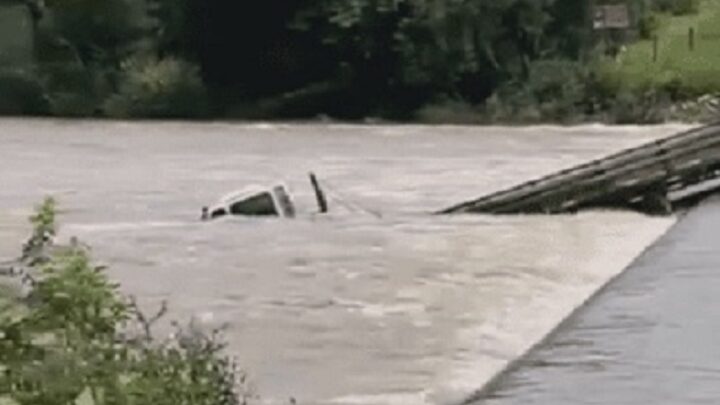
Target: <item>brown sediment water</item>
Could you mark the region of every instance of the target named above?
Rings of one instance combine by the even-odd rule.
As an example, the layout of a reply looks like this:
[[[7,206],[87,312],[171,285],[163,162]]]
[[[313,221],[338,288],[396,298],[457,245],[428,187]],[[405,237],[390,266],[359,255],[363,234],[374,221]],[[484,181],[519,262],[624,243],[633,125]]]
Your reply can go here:
[[[11,257],[28,231],[25,219],[44,195],[55,195],[60,205],[61,238],[74,235],[91,244],[96,258],[110,265],[110,275],[149,308],[169,299],[173,318],[199,317],[211,325],[227,323],[228,350],[250,375],[263,404],[286,404],[290,396],[302,404],[448,404],[464,399],[548,333],[576,307],[629,264],[675,222],[675,218],[651,218],[631,212],[596,211],[570,216],[433,216],[429,213],[455,203],[685,129],[679,125],[652,127],[557,127],[361,126],[343,125],[138,123],[0,119],[0,257]],[[300,214],[296,220],[235,218],[207,223],[199,222],[200,208],[227,192],[253,183],[271,185],[282,179],[292,191]],[[305,174],[314,170],[330,195],[331,215],[316,216],[312,189]],[[382,211],[380,219],[367,211]]]

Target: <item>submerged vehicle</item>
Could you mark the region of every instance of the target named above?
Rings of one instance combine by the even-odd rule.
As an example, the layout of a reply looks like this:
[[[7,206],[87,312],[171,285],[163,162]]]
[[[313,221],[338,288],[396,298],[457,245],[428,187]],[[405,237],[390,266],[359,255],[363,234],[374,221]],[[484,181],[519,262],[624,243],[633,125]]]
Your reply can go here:
[[[209,220],[229,215],[250,216],[275,216],[285,218],[294,218],[296,214],[295,206],[285,185],[280,184],[270,188],[255,186],[250,186],[224,196],[215,204],[209,207],[203,206],[201,220]],[[315,193],[320,213],[326,213],[328,209],[326,197],[314,174],[310,173],[310,180]]]
[[[209,207],[203,207],[202,219],[205,220],[213,219],[229,215],[260,216],[276,216],[286,218],[293,218],[295,215],[295,207],[284,185],[278,185],[268,189],[257,186],[250,186],[227,195],[222,198],[215,204]]]

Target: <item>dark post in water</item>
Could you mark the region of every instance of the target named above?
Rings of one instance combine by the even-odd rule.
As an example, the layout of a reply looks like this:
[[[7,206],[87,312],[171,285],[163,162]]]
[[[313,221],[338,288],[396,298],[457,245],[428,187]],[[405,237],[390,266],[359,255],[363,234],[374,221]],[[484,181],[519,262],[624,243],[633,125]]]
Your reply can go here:
[[[328,213],[328,208],[327,201],[324,193],[320,187],[316,177],[314,173],[310,173],[309,176],[314,190],[318,205],[320,213]]]

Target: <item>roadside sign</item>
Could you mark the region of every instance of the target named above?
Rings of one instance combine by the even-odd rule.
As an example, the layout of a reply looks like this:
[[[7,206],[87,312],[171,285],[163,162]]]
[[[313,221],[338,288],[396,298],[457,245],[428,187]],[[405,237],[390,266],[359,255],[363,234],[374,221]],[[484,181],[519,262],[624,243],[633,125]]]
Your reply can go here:
[[[605,5],[595,6],[593,12],[593,28],[597,30],[604,29],[627,29],[631,26],[629,9],[626,4],[619,4],[617,5]]]

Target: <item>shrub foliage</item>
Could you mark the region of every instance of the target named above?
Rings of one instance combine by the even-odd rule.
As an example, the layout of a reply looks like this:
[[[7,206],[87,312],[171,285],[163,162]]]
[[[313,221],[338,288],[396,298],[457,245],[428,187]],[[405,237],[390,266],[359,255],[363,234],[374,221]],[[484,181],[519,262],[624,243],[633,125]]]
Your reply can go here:
[[[171,118],[185,117],[190,118],[197,118],[205,116],[207,112],[207,95],[197,67],[190,63],[176,58],[154,59],[134,58],[123,63],[118,93],[110,97],[105,104],[105,109],[108,115],[116,117]]]
[[[87,403],[98,405],[245,405],[250,397],[244,377],[232,360],[224,355],[218,332],[206,333],[192,323],[163,340],[156,339],[152,332],[152,325],[166,313],[164,306],[156,316],[146,317],[132,300],[122,296],[100,266],[94,264],[87,249],[75,242],[68,246],[54,245],[52,238],[55,233],[55,203],[47,199],[31,219],[34,226],[33,234],[25,247],[21,263],[32,287],[19,303],[24,309],[0,312],[0,402],[7,400],[20,405],[41,405]]]

